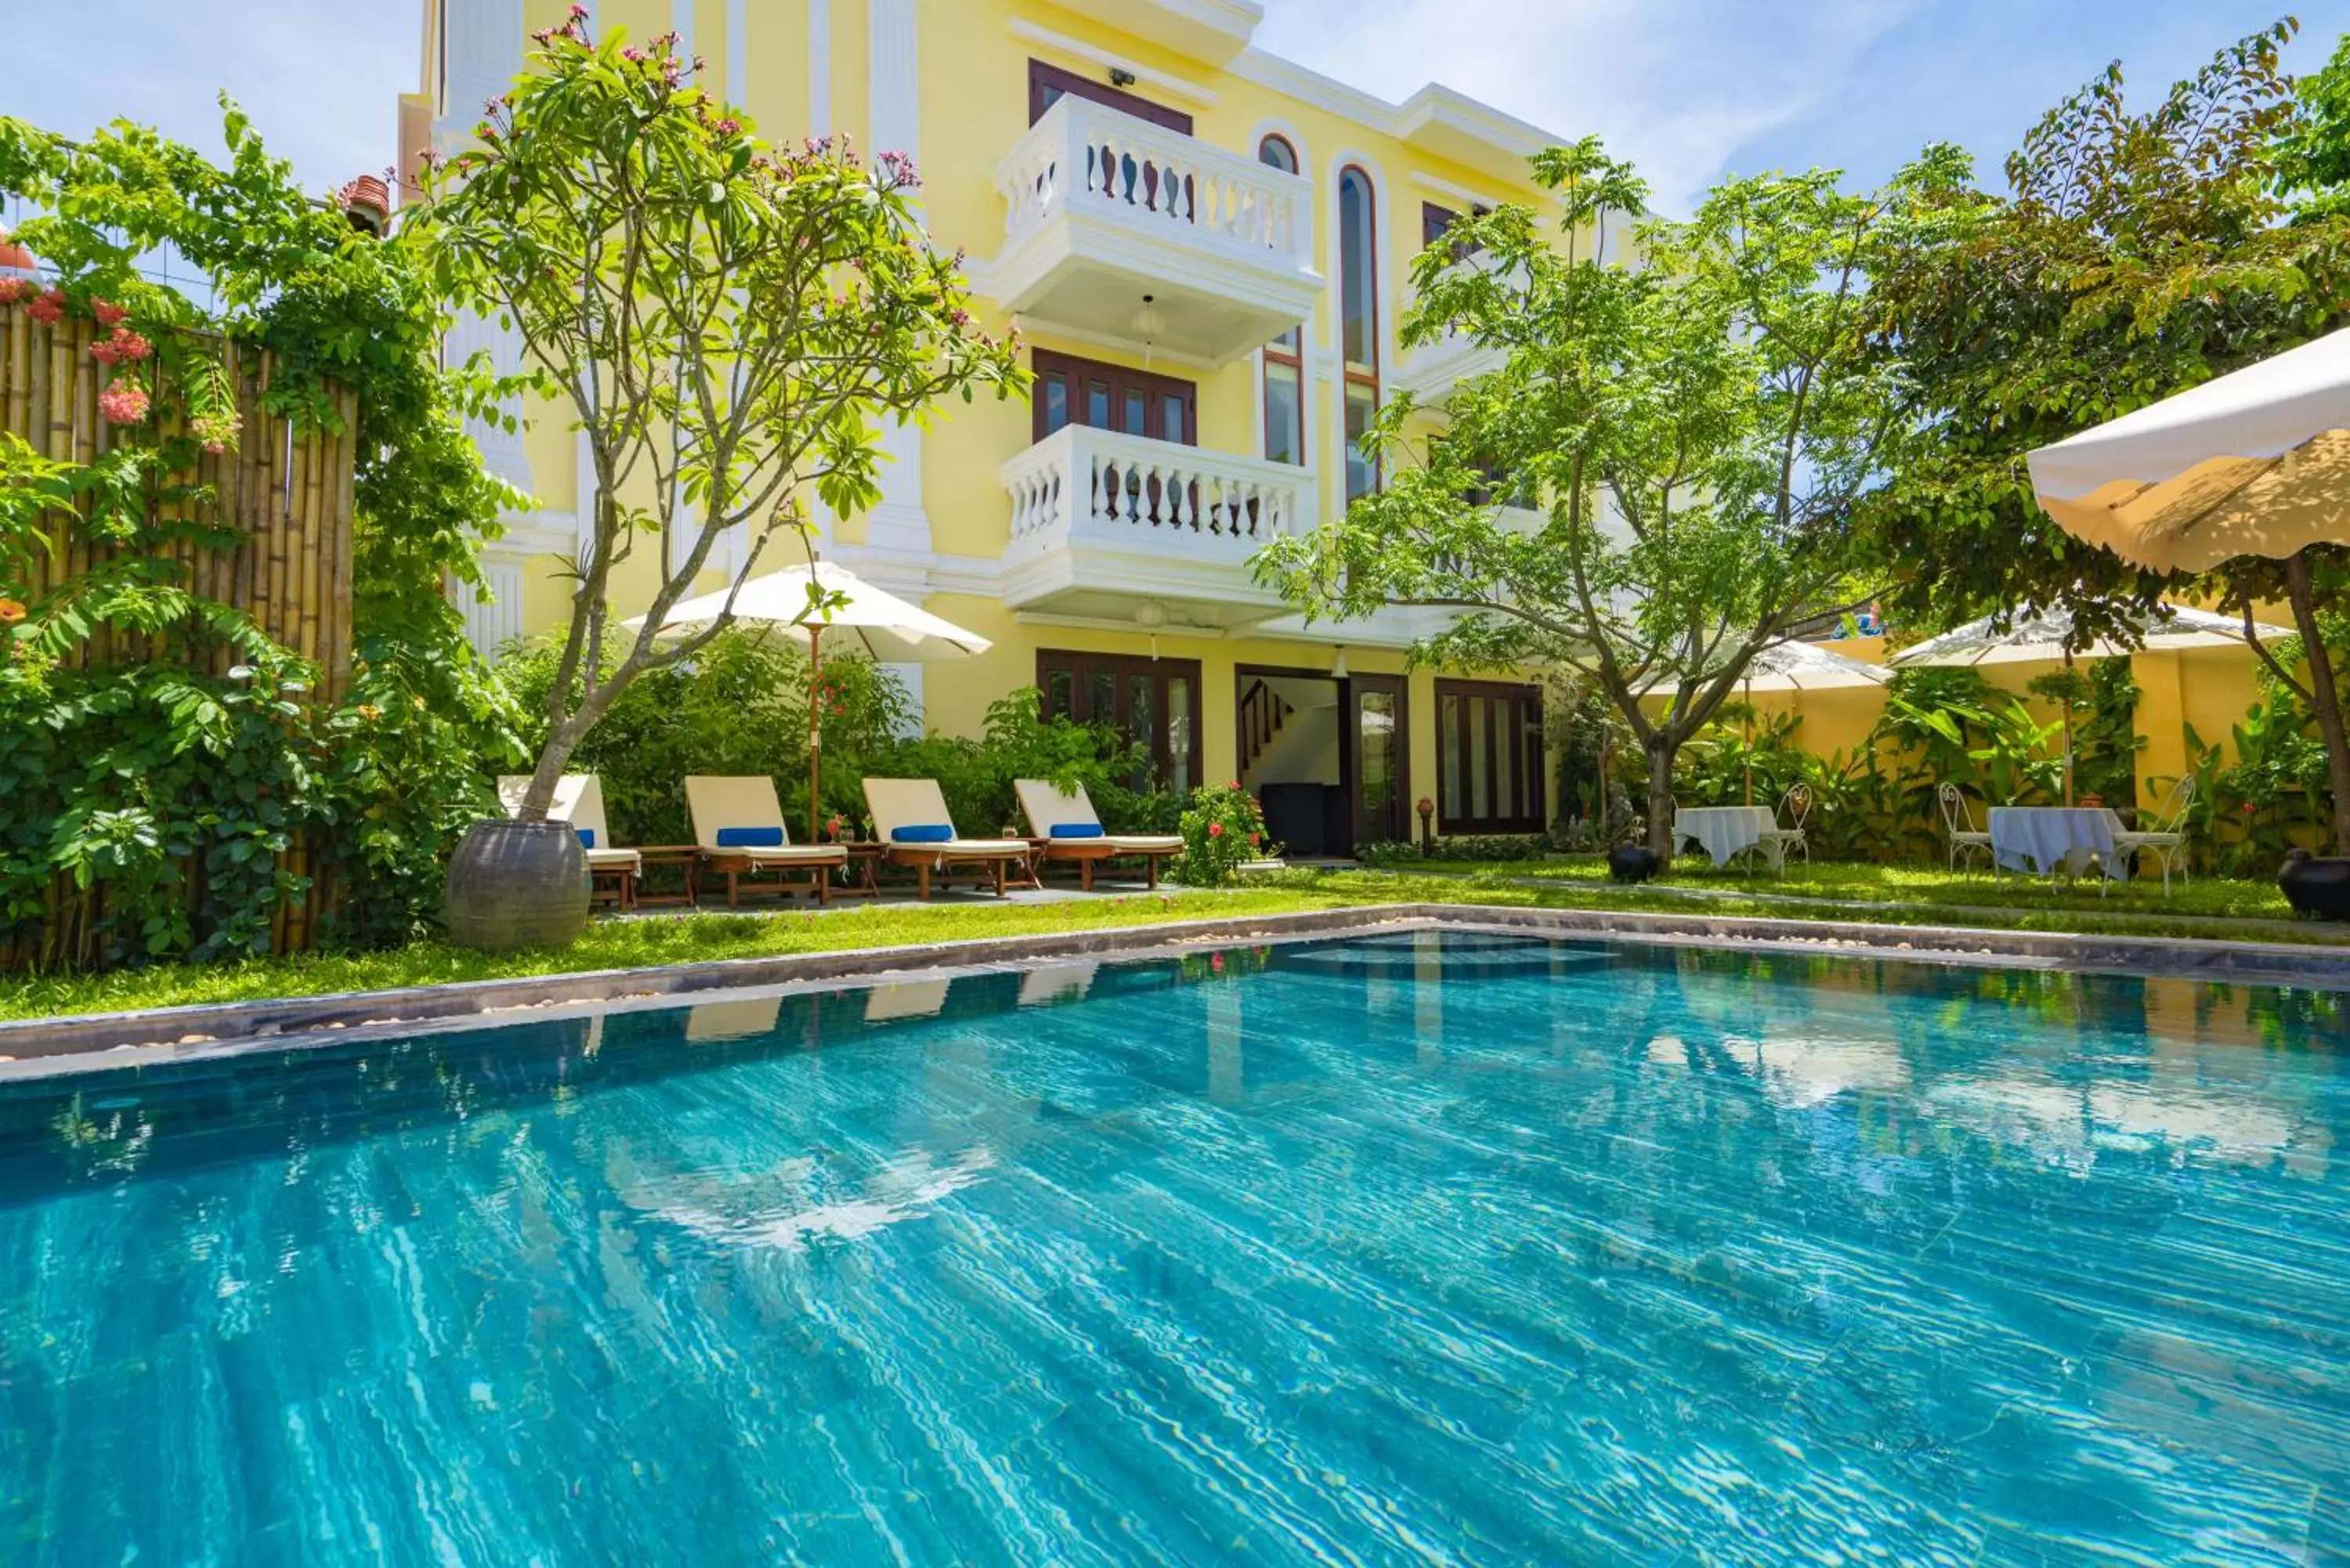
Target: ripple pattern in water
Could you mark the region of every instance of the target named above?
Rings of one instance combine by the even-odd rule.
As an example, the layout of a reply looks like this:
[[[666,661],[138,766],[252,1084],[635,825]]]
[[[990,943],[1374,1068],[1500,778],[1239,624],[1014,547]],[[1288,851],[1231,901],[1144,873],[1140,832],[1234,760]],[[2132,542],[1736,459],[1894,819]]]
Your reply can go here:
[[[682,1009],[462,1033],[0,1089],[0,1562],[29,1564],[1283,1563],[2332,1563],[2350,1561],[2350,1026],[2340,995],[1427,934]]]

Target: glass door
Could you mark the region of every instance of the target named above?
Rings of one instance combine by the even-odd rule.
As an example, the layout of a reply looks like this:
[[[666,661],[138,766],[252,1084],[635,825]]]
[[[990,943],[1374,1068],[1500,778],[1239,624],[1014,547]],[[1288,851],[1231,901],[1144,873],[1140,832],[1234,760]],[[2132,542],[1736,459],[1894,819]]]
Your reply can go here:
[[[1405,682],[1401,677],[1356,676],[1348,679],[1344,709],[1347,727],[1354,844],[1409,840],[1410,834],[1408,786],[1409,758]]]

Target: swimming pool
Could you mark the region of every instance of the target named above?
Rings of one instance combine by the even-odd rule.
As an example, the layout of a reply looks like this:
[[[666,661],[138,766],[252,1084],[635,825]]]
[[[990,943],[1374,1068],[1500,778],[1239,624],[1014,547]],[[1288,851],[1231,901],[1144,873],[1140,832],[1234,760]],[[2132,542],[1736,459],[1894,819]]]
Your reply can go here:
[[[2350,1023],[2335,994],[1425,931],[454,1032],[0,1087],[0,1562],[35,1563],[1385,1562],[2313,1563],[2350,1543]]]

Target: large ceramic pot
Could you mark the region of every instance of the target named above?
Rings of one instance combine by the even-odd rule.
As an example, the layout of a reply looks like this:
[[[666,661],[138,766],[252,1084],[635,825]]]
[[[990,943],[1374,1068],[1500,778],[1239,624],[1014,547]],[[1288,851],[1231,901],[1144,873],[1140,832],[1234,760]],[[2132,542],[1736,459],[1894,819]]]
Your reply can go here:
[[[2297,913],[2320,919],[2350,920],[2350,857],[2313,857],[2301,849],[2290,852],[2277,879],[2281,889]]]
[[[567,823],[484,819],[470,826],[449,864],[443,919],[452,940],[460,946],[492,952],[567,946],[581,934],[589,915],[589,879],[588,862],[577,831]]]
[[[1613,879],[1620,883],[1641,883],[1657,876],[1662,867],[1662,857],[1651,847],[1642,845],[1624,845],[1611,850],[1607,857],[1609,872]]]

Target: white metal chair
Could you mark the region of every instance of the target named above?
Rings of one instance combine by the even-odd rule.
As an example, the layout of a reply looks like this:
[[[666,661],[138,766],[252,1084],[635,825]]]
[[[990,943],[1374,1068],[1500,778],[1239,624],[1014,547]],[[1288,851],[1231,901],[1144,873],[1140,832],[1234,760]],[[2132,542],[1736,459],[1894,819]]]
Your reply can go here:
[[[2153,830],[2117,832],[2113,835],[2116,855],[2143,850],[2155,855],[2162,867],[2164,890],[2167,897],[2174,867],[2178,870],[2182,884],[2191,885],[2190,858],[2185,830],[2187,817],[2195,796],[2195,780],[2191,774],[2179,777],[2166,798]]]
[[[1782,797],[1773,826],[1763,834],[1760,846],[1775,869],[1783,870],[1786,857],[1790,852],[1798,853],[1808,862],[1808,847],[1804,826],[1814,800],[1808,784],[1799,783],[1790,786]],[[1791,825],[1783,829],[1774,825],[1782,817]]]
[[[1967,851],[1981,850],[1991,862],[1995,876],[1999,869],[1990,833],[1976,829],[1970,805],[1961,789],[1955,783],[1944,782],[1938,787],[1937,795],[1948,842],[1949,866],[1953,872],[1959,869]]]

